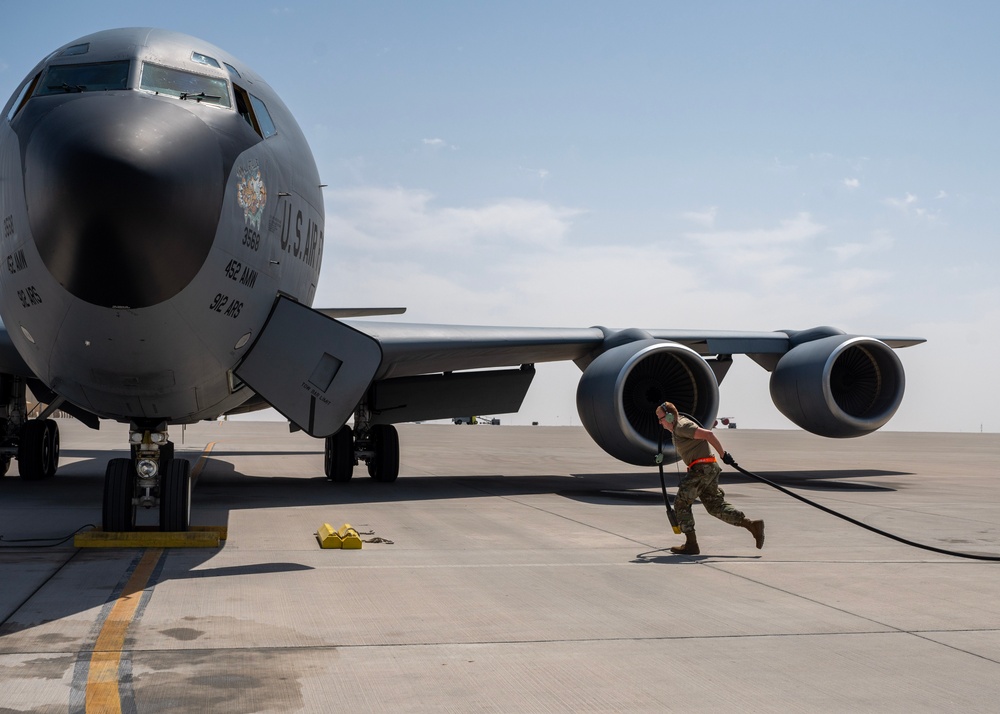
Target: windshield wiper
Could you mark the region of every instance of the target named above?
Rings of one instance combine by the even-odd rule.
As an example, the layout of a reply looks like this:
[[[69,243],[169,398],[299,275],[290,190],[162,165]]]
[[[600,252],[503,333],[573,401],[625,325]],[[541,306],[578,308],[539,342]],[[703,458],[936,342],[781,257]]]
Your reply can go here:
[[[221,96],[212,95],[208,95],[203,91],[199,93],[194,93],[184,92],[179,95],[180,100],[185,100],[192,98],[199,102],[203,100],[220,100]]]
[[[59,85],[48,85],[46,89],[53,90],[58,90],[60,89],[67,93],[77,92],[78,93],[86,90],[86,85],[71,85],[65,82],[61,84]]]

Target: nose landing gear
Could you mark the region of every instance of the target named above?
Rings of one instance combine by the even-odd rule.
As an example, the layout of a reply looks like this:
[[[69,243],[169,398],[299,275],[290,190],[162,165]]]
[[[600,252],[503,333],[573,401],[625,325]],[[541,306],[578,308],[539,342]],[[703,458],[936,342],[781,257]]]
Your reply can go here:
[[[174,445],[169,439],[166,426],[162,424],[152,429],[144,429],[133,424],[130,431],[131,458],[110,459],[106,470],[103,506],[103,530],[113,532],[127,532],[135,529],[137,507],[149,508],[159,505],[159,525],[161,531],[186,531],[189,525],[191,500],[190,467],[188,460],[174,458]]]

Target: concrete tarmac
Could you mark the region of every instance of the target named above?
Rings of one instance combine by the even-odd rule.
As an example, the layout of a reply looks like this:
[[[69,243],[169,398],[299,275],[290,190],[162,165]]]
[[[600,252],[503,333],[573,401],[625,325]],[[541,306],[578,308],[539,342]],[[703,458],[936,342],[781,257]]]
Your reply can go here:
[[[331,484],[323,477],[321,443],[276,423],[206,423],[172,431],[178,455],[200,465],[191,523],[229,528],[222,547],[203,549],[93,549],[26,539],[56,538],[99,521],[106,460],[125,455],[126,428],[110,423],[93,432],[74,421],[60,420],[63,452],[59,475],[45,482],[24,482],[11,470],[0,488],[0,712],[130,711],[135,712],[619,712],[994,712],[1000,684],[1000,563],[962,559],[908,547],[832,517],[731,471],[722,478],[728,500],[751,517],[766,519],[766,546],[758,552],[749,533],[716,520],[694,505],[702,556],[674,556],[664,549],[683,541],[667,524],[656,471],[624,465],[605,455],[579,427],[403,425],[401,476],[395,484],[375,484],[359,466],[351,483]],[[1000,556],[1000,435],[880,433],[854,440],[826,440],[796,431],[738,430],[717,432],[742,466],[870,525],[940,548]],[[321,525],[348,522],[370,541],[360,550],[320,550],[314,534]],[[668,467],[668,488],[676,488],[676,468]]]

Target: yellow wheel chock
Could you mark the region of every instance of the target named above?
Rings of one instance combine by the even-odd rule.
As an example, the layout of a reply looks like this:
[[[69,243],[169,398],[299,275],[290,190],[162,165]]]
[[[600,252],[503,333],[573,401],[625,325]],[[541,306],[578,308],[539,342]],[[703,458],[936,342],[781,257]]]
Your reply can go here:
[[[317,531],[316,536],[321,548],[326,549],[362,549],[362,541],[357,531],[349,524],[345,524],[338,529],[334,529],[330,524],[324,523]]]

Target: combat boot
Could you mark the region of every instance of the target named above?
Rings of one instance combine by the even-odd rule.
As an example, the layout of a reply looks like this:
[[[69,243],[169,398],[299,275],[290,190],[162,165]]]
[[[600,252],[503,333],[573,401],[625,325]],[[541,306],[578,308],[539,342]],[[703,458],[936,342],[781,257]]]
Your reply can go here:
[[[745,518],[740,525],[750,531],[754,538],[757,549],[762,549],[765,537],[764,534],[764,520],[752,520]]]
[[[686,533],[686,541],[684,545],[671,547],[670,551],[676,554],[691,555],[697,555],[701,553],[697,541],[695,531],[692,530]]]

